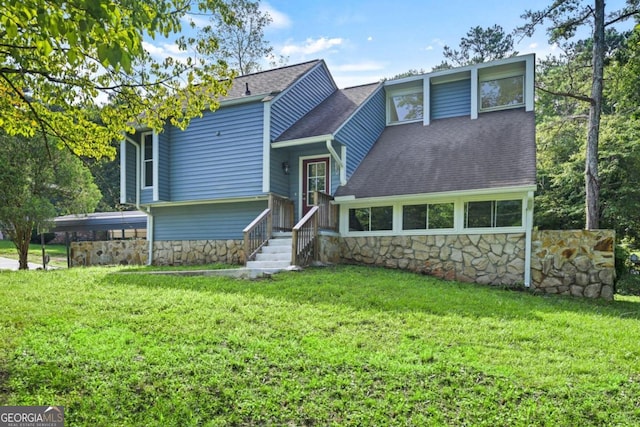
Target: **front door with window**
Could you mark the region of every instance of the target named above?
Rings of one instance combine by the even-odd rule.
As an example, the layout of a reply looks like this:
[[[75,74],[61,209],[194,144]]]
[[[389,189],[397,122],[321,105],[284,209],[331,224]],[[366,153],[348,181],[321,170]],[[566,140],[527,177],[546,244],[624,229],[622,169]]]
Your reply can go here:
[[[323,192],[328,194],[330,191],[330,164],[328,156],[327,157],[314,158],[304,159],[302,163],[302,186],[301,203],[303,216],[307,213],[313,204],[313,191]]]

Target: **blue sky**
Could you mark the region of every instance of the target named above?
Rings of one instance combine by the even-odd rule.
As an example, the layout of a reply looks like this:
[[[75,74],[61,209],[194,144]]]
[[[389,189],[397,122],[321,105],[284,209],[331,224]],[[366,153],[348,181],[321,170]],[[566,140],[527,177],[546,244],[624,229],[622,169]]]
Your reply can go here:
[[[339,87],[344,87],[372,82],[404,72],[410,69],[424,69],[428,71],[443,60],[442,49],[444,45],[455,47],[470,28],[476,26],[488,27],[497,24],[510,31],[524,22],[519,16],[527,9],[539,10],[550,4],[551,0],[488,0],[476,1],[460,0],[432,1],[398,0],[394,2],[374,0],[342,0],[306,1],[270,0],[261,4],[275,20],[265,35],[278,53],[289,57],[289,64],[319,58],[325,60]],[[555,50],[547,42],[545,31],[543,27],[530,39],[525,39],[518,43],[516,50],[520,53],[534,53],[543,57]],[[624,4],[624,0],[608,0],[607,10],[619,9]]]
[[[457,0],[440,1],[424,0],[398,0],[394,2],[377,0],[325,0],[321,1],[305,0],[261,0],[261,7],[271,15],[273,21],[264,36],[272,45],[276,54],[288,57],[288,65],[314,59],[325,59],[337,85],[341,88],[378,81],[382,78],[388,78],[411,69],[422,69],[428,71],[443,60],[443,45],[457,47],[460,40],[472,26],[480,26],[484,28],[497,24],[509,32],[524,22],[519,16],[527,9],[540,10],[549,5],[552,0],[485,0],[479,1]],[[515,49],[521,54],[535,53],[542,58],[555,51],[555,47],[548,44],[544,28],[540,28],[533,37],[520,40]],[[163,52],[172,52],[172,45],[146,46],[160,57]],[[625,0],[608,0],[607,11],[622,8]]]

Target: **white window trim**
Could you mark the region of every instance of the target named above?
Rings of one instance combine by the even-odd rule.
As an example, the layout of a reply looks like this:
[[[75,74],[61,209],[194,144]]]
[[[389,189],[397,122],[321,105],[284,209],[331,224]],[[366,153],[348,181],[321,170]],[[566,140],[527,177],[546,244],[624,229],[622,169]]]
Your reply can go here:
[[[484,75],[478,80],[477,91],[477,100],[478,112],[483,113],[485,112],[498,111],[525,107],[527,98],[526,93],[527,83],[527,78],[525,70],[519,71],[515,71],[497,73]],[[511,104],[486,108],[482,108],[482,96],[480,92],[481,88],[483,82],[505,79],[513,77],[519,77],[522,76],[522,94],[523,102],[516,104]]]
[[[471,195],[447,198],[409,198],[404,200],[344,203],[340,203],[340,234],[347,237],[390,236],[415,235],[439,235],[484,234],[525,233],[527,229],[527,201],[528,193],[519,192],[517,193],[491,194],[475,196]],[[484,201],[500,201],[503,200],[522,200],[522,214],[521,226],[511,227],[496,227],[464,228],[465,215],[464,208],[465,202]],[[417,204],[437,204],[439,203],[454,203],[454,227],[445,229],[430,229],[402,230],[402,206]],[[393,230],[367,231],[349,231],[349,209],[382,206],[393,206]]]
[[[154,152],[153,142],[155,138],[153,136],[153,132],[150,131],[141,133],[141,167],[142,189],[152,189],[155,185],[147,185],[146,178],[146,166],[147,160],[145,159],[146,139],[147,135],[152,135],[152,160],[151,158],[152,166],[152,175],[156,175],[153,173],[153,169],[155,166],[155,159],[153,158]]]
[[[455,215],[456,206],[454,201],[436,202],[430,201],[428,202],[422,202],[416,203],[410,202],[406,202],[398,205],[399,213],[399,229],[405,232],[409,231],[412,232],[435,231],[439,230],[446,231],[451,231],[455,229],[456,220]],[[404,211],[403,206],[426,205],[437,205],[439,204],[453,204],[454,214],[453,223],[453,227],[441,228],[435,228],[413,229],[404,229],[404,217],[403,213]],[[425,226],[429,223],[429,211],[427,211],[427,216]]]
[[[400,89],[388,89],[386,93],[386,123],[388,126],[392,126],[405,124],[419,122],[423,122],[425,114],[425,99],[424,92],[424,88],[417,85],[412,87]],[[398,121],[391,121],[391,106],[392,98],[395,96],[409,95],[410,94],[423,94],[423,117],[415,119],[410,120]]]

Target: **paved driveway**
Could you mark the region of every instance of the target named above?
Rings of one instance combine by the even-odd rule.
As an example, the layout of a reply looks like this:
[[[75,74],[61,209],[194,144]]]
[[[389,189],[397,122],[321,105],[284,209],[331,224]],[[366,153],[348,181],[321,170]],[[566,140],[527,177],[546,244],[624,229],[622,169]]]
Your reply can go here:
[[[19,261],[2,257],[0,257],[0,270],[18,270],[19,265]],[[34,270],[42,267],[42,264],[40,264],[29,262],[28,264],[30,270]]]

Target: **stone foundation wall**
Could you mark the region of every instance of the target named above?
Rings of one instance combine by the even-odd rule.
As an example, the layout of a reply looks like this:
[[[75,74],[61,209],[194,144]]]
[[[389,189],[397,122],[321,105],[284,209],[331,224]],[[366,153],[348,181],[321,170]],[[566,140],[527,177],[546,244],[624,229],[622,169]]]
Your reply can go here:
[[[183,241],[155,241],[153,247],[153,265],[193,265],[217,263],[236,264],[245,264],[245,258],[242,240],[187,240]]]
[[[96,241],[70,242],[70,250],[71,266],[120,265],[145,265],[148,260],[148,242],[145,240],[115,240],[111,241]]]
[[[597,230],[593,231],[581,230],[547,231],[534,231],[532,235],[532,257],[531,261],[532,289],[543,292],[548,293],[598,298],[612,299],[614,291],[615,269],[614,247],[615,235],[614,230]]]
[[[341,262],[341,237],[337,234],[320,234],[319,239],[319,260],[321,263],[338,264]]]
[[[341,257],[344,261],[410,270],[450,280],[500,285],[512,285],[524,282],[525,233],[507,234],[459,235],[372,237],[342,237],[341,248]]]

